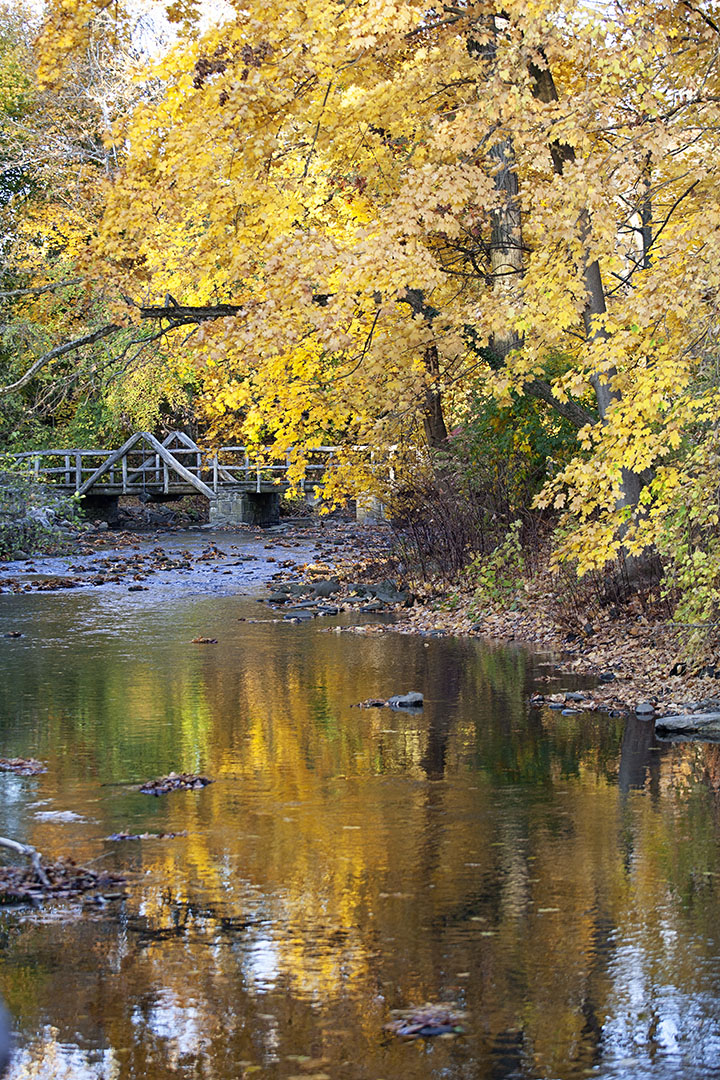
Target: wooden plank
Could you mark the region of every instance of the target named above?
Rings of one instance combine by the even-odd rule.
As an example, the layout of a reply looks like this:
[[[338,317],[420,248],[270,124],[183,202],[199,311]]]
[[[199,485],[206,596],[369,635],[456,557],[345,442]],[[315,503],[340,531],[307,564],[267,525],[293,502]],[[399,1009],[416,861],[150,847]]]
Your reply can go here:
[[[198,467],[200,460],[200,454],[197,445],[183,432],[173,431],[163,440],[162,445],[170,448],[170,444],[173,439],[178,439],[184,446],[178,449],[180,453],[186,454],[190,451],[197,451]],[[131,471],[130,478],[131,484],[139,473],[146,471],[146,466],[154,461],[157,468],[157,463],[155,455],[150,455],[138,466]]]
[[[214,500],[216,496],[212,489],[178,461],[172,455],[156,438],[146,431],[142,436],[155,450],[156,454],[180,477],[205,496]]]
[[[145,433],[140,432],[133,435],[117,450],[110,453],[106,459],[77,490],[78,495],[85,494],[110,467],[118,461],[144,437]]]

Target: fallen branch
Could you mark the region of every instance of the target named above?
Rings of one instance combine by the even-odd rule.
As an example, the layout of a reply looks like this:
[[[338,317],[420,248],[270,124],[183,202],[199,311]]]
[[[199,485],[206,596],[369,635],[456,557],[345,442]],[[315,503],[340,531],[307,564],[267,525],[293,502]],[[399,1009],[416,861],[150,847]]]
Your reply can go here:
[[[13,851],[30,859],[34,870],[39,880],[44,887],[50,888],[51,884],[41,864],[41,857],[36,849],[28,845],[23,844],[8,838],[0,837],[0,846]]]

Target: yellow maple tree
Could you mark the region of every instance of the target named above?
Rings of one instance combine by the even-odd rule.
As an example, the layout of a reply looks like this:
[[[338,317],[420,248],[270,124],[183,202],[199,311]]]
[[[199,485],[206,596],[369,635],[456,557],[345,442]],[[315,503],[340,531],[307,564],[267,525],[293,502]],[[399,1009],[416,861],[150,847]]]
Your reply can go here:
[[[380,447],[446,439],[442,406],[480,383],[501,401],[517,390],[539,397],[578,426],[578,454],[541,495],[565,513],[565,553],[586,570],[625,550],[635,553],[656,542],[668,511],[669,469],[682,479],[686,441],[701,439],[717,393],[711,374],[718,297],[717,90],[718,16],[714,4],[647,0],[601,6],[543,0],[496,5],[485,0],[440,6],[390,0],[341,5],[324,0],[304,0],[289,10],[271,2],[227,5],[210,26],[202,6],[154,5],[160,17],[176,21],[175,43],[152,71],[163,92],[138,108],[113,136],[125,146],[125,164],[104,193],[105,210],[87,265],[95,279],[133,301],[118,317],[141,320],[148,307],[206,311],[192,345],[206,386],[205,409],[212,433],[285,447],[321,440]],[[42,45],[46,78],[56,78],[102,4],[51,3]],[[550,381],[547,358],[563,355],[565,369]],[[474,346],[488,344],[490,363]]]

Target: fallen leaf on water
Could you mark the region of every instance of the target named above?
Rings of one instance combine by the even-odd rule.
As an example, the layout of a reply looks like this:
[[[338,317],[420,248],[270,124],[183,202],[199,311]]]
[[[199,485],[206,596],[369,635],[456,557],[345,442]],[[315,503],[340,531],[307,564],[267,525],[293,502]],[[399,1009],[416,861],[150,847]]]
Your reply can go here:
[[[45,884],[38,878],[35,868],[30,866],[7,866],[0,869],[0,904],[36,902],[45,898],[68,898],[87,892],[110,887],[122,886],[125,880],[121,875],[105,872],[99,872],[77,865],[72,859],[60,859],[55,862],[40,862],[47,883]]]
[[[143,840],[148,839],[166,840],[180,837],[184,837],[188,835],[186,831],[175,833],[151,833],[133,834],[124,832],[114,833],[104,838],[108,841]]]
[[[407,1039],[423,1038],[446,1035],[457,1035],[465,1033],[460,1021],[465,1018],[466,1013],[448,1004],[441,1003],[437,1004],[427,1003],[425,1005],[402,1010],[393,1010],[392,1015],[397,1018],[385,1025],[385,1030],[399,1037]]]
[[[145,782],[140,788],[141,792],[157,796],[176,790],[198,790],[214,782],[212,779],[198,774],[183,773],[179,774],[173,772],[164,777]]]
[[[30,776],[46,772],[47,768],[43,763],[35,759],[13,758],[0,758],[0,770],[13,772],[19,775]]]

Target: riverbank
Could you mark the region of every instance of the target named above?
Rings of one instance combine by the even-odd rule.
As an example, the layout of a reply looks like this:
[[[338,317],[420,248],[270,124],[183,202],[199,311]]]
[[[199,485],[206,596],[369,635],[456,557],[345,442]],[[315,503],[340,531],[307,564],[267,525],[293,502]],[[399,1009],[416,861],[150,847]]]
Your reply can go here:
[[[369,634],[396,632],[435,636],[467,636],[484,638],[500,643],[515,643],[550,654],[556,661],[556,672],[598,680],[592,692],[536,695],[536,703],[572,705],[573,709],[616,711],[660,716],[720,709],[720,667],[707,658],[688,659],[688,629],[643,610],[638,603],[631,602],[626,608],[595,606],[586,621],[576,618],[570,627],[549,576],[541,573],[529,580],[518,580],[517,590],[500,603],[479,605],[476,592],[453,585],[431,589],[400,581],[415,594],[413,604],[397,603],[394,623],[349,627],[346,632]],[[388,536],[386,576],[398,575]],[[341,577],[350,582],[359,576],[353,567],[341,570]]]
[[[535,701],[581,709],[629,712],[653,710],[658,716],[719,708],[720,682],[707,662],[686,662],[684,629],[632,609],[594,610],[591,621],[569,630],[557,608],[557,600],[541,575],[529,582],[519,582],[518,591],[504,602],[478,610],[477,596],[469,589],[426,587],[408,580],[393,550],[394,536],[389,527],[358,524],[341,516],[288,521],[269,530],[245,526],[213,531],[212,542],[206,527],[120,532],[101,526],[77,535],[71,561],[28,557],[0,566],[0,592],[42,592],[91,587],[136,592],[148,591],[148,578],[180,579],[193,567],[206,567],[214,591],[260,570],[236,561],[234,538],[263,539],[266,552],[261,575],[267,586],[266,600],[281,619],[296,620],[355,611],[364,617],[355,624],[327,627],[334,632],[368,635],[396,633],[435,637],[458,636],[482,637],[498,643],[512,642],[549,654],[560,673],[598,680],[592,691],[537,695]],[[381,622],[366,621],[373,612],[383,617]],[[179,548],[170,558],[167,545]],[[194,538],[188,548],[182,537]]]
[[[334,632],[367,635],[398,633],[435,637],[446,636],[481,637],[501,644],[516,643],[551,655],[556,664],[553,681],[558,672],[598,680],[592,691],[536,694],[534,703],[569,706],[576,710],[597,710],[658,716],[720,709],[720,669],[705,661],[687,661],[687,630],[664,619],[654,618],[631,603],[627,608],[593,609],[591,620],[568,627],[548,579],[540,575],[530,581],[518,581],[517,591],[506,598],[504,606],[496,603],[479,610],[474,590],[437,586],[432,589],[405,579],[404,569],[394,556],[392,531],[380,525],[370,529],[350,523],[325,523],[325,536],[334,535],[331,550],[325,552],[325,563],[277,574],[269,594],[288,615],[287,601],[278,595],[277,580],[319,582],[335,579],[340,583],[332,598],[339,612],[380,610],[393,611],[393,622],[364,623],[334,628]],[[400,591],[394,599],[381,591],[390,581]],[[299,591],[295,600],[310,596]]]
[[[488,638],[502,643],[515,642],[554,655],[559,671],[598,679],[597,686],[581,700],[574,694],[567,700],[574,708],[612,710],[650,714],[649,705],[657,716],[718,709],[720,705],[720,679],[715,676],[713,666],[698,660],[693,663],[685,659],[685,630],[669,622],[630,612],[596,613],[580,632],[570,631],[559,622],[553,610],[552,597],[538,589],[531,598],[523,597],[523,608],[490,609],[480,614],[469,614],[473,594],[461,597],[452,611],[442,609],[443,599],[420,605],[400,617],[405,632],[466,634]],[[565,700],[561,694],[537,696],[537,702],[557,703]]]

